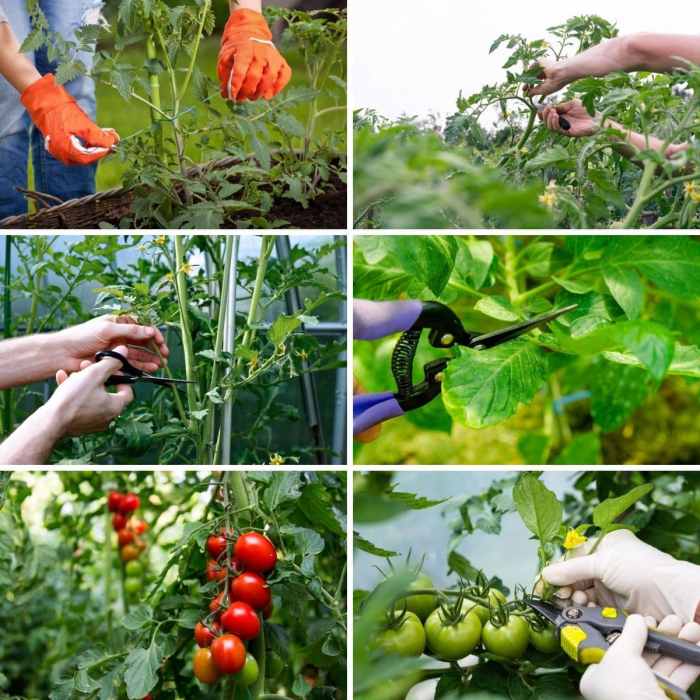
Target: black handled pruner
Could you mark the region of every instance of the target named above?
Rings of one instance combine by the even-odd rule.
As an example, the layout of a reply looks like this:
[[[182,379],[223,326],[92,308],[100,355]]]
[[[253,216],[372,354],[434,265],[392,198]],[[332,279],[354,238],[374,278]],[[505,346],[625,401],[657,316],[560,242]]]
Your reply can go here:
[[[135,367],[121,354],[112,350],[98,352],[95,356],[95,362],[109,357],[118,360],[122,363],[121,374],[113,374],[105,382],[105,386],[128,385],[132,385],[138,382],[145,382],[162,386],[174,387],[179,385],[197,383],[193,381],[154,376]]]
[[[459,345],[476,350],[483,350],[495,347],[518,337],[536,327],[544,325],[577,308],[575,304],[535,317],[490,333],[479,335],[467,331],[453,311],[448,307],[438,302],[423,302],[420,314],[412,326],[400,336],[392,355],[392,372],[397,385],[396,400],[403,411],[417,409],[427,404],[441,393],[441,375],[452,358],[447,357],[436,359],[424,365],[424,381],[418,384],[413,384],[413,363],[423,329],[429,329],[429,341],[432,346],[438,348],[449,348]]]

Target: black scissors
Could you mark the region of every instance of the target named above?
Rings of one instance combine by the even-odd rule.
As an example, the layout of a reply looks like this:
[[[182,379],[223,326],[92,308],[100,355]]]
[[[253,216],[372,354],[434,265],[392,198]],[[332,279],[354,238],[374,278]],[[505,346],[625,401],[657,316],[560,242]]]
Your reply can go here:
[[[560,608],[541,600],[528,600],[529,606],[553,625],[557,631],[563,651],[574,661],[586,665],[598,663],[602,660],[605,653],[621,634],[627,617],[625,613],[614,608],[586,607],[572,605]],[[700,666],[700,646],[655,631],[650,629],[645,650],[650,653],[667,656],[692,665]],[[684,691],[663,678],[657,675],[657,681],[667,696],[673,700],[690,700],[690,696]]]
[[[559,309],[486,334],[480,335],[467,331],[454,312],[448,307],[438,302],[404,301],[388,302],[355,301],[356,339],[373,339],[403,331],[394,348],[391,365],[398,391],[356,395],[353,402],[354,414],[353,432],[357,435],[377,424],[428,404],[441,393],[442,375],[452,357],[445,357],[434,360],[424,365],[424,382],[413,384],[413,363],[423,330],[429,330],[429,342],[433,347],[446,349],[458,345],[477,350],[486,350],[516,338],[536,327],[544,325],[577,308],[576,304]],[[358,312],[364,318],[357,324]],[[362,328],[357,332],[358,324]]]
[[[105,382],[105,386],[128,385],[132,385],[138,382],[145,382],[162,386],[174,387],[179,385],[196,383],[195,381],[154,376],[139,369],[130,364],[124,356],[117,352],[111,350],[98,352],[95,356],[95,361],[99,361],[106,358],[112,358],[118,360],[122,363],[121,374],[113,374]]]

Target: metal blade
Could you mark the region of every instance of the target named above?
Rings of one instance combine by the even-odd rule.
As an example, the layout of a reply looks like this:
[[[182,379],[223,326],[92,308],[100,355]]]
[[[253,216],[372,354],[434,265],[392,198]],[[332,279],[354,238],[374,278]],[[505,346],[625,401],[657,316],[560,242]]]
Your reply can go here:
[[[182,379],[172,379],[165,377],[159,377],[148,375],[143,376],[138,379],[141,381],[156,384],[162,386],[168,386],[170,387],[175,385],[192,384],[197,383],[194,381],[190,381]]]
[[[479,350],[491,348],[518,337],[538,326],[544,325],[569,312],[577,308],[577,304],[571,305],[499,330],[473,338],[468,347]]]
[[[550,623],[555,624],[561,613],[560,609],[550,603],[543,601],[531,599],[527,601],[528,605],[550,622]]]

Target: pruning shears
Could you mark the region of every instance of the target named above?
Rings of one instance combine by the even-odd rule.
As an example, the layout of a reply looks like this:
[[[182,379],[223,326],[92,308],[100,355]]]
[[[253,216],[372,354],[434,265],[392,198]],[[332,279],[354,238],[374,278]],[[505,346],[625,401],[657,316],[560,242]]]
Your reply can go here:
[[[423,329],[429,330],[429,341],[433,347],[446,349],[458,345],[477,350],[485,350],[498,346],[535,328],[546,324],[576,308],[575,304],[541,315],[487,334],[478,335],[465,329],[462,323],[449,307],[439,302],[406,301],[392,302],[356,301],[354,306],[356,339],[371,340],[403,331],[393,350],[391,365],[398,391],[356,395],[353,401],[353,433],[357,435],[380,423],[426,405],[440,394],[443,373],[452,357],[439,358],[424,365],[424,381],[413,384],[413,363]]]
[[[121,354],[112,350],[98,352],[95,356],[95,361],[98,362],[106,358],[112,358],[118,360],[122,363],[121,374],[113,374],[106,380],[105,385],[110,386],[123,385],[125,384],[132,385],[138,382],[145,382],[162,386],[175,387],[181,385],[197,383],[192,380],[176,379],[154,376],[135,367]]]
[[[571,123],[565,117],[560,115],[559,118],[559,125],[562,130],[569,131],[571,128]],[[548,106],[552,106],[551,104],[545,101],[541,101],[535,105],[538,113],[542,113]]]
[[[575,662],[587,665],[600,663],[606,652],[620,636],[628,616],[615,608],[568,606],[560,608],[550,603],[538,600],[529,600],[528,605],[552,624],[556,628],[563,651]],[[649,630],[645,652],[667,656],[692,665],[700,666],[700,646],[655,631]],[[692,700],[685,691],[656,674],[657,681],[662,689],[671,700]]]

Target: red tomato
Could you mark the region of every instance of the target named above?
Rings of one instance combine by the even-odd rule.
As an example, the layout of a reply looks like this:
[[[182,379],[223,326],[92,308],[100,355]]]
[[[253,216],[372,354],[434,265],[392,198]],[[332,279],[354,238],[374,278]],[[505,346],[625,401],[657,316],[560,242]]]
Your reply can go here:
[[[122,547],[132,543],[134,539],[134,533],[127,529],[122,529],[117,532],[119,546]]]
[[[244,667],[246,659],[246,650],[244,644],[237,636],[230,634],[224,634],[213,641],[211,647],[211,651],[215,666],[221,673],[230,674],[238,673]]]
[[[263,610],[263,615],[264,619],[268,619],[272,616],[274,607],[273,602],[271,599],[270,602]]]
[[[247,603],[240,601],[234,601],[221,617],[221,625],[225,631],[233,634],[245,641],[253,639],[259,635],[261,624],[257,614],[253,608]]]
[[[125,514],[119,513],[115,513],[112,518],[113,530],[117,531],[121,530],[125,528],[127,524],[127,518]]]
[[[200,648],[195,651],[193,662],[193,666],[194,674],[199,681],[206,684],[215,684],[219,677],[219,671],[214,662],[211,650],[207,648]]]
[[[143,534],[148,531],[149,527],[147,523],[141,520],[135,520],[132,525],[134,532],[138,535]]]
[[[134,560],[138,558],[140,554],[138,548],[131,544],[122,547],[120,553],[122,561],[126,562]]]
[[[125,495],[119,492],[112,491],[108,495],[107,503],[109,511],[115,513],[121,511],[121,506]]]
[[[220,608],[223,603],[224,596],[224,592],[221,592],[210,602],[209,607],[210,612],[216,612]]]
[[[218,564],[216,560],[212,559],[207,562],[206,569],[206,577],[208,581],[223,581],[226,577],[226,567]]]
[[[234,555],[241,564],[244,569],[259,573],[265,573],[271,571],[274,567],[276,563],[277,557],[276,549],[270,540],[260,533],[254,532],[248,532],[240,536],[236,542],[234,550]]]
[[[131,513],[139,508],[140,504],[140,498],[135,494],[130,492],[123,496],[120,512],[127,514]]]
[[[218,535],[210,535],[207,541],[207,550],[212,558],[217,559],[226,551],[227,543],[226,537],[222,534]]]
[[[264,578],[257,574],[252,572],[245,572],[234,579],[231,585],[231,599],[234,601],[242,601],[247,603],[257,610],[262,610],[270,604],[271,600],[271,595],[269,587]]]
[[[194,628],[194,637],[196,642],[199,647],[209,647],[221,630],[221,627],[218,622],[214,622],[208,627],[199,621]]]

